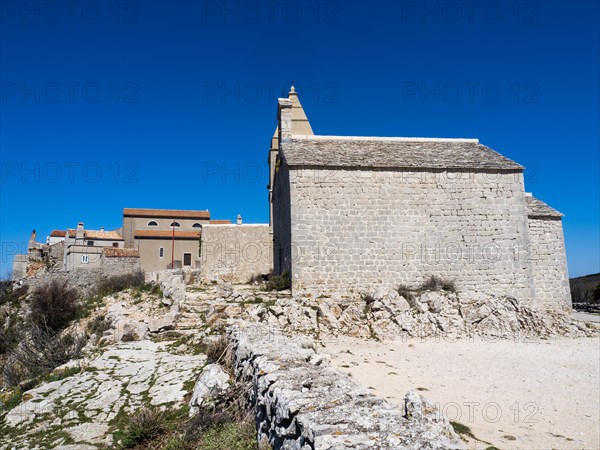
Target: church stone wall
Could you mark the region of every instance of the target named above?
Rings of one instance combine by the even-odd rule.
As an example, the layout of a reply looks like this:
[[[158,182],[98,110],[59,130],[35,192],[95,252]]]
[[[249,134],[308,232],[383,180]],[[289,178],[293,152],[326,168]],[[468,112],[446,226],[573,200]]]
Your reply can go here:
[[[235,282],[248,282],[252,276],[271,273],[273,249],[270,228],[267,224],[245,224],[243,225],[204,225],[202,231],[201,260],[200,266],[201,272],[200,276],[203,281],[209,281],[219,279]]]
[[[571,309],[571,298],[562,223],[561,218],[533,218],[529,217],[529,233],[531,241],[531,255],[533,268],[535,297],[538,307],[552,309]]]
[[[296,291],[371,291],[380,287],[393,288],[402,283],[412,287],[418,285],[431,275],[454,281],[459,291],[474,291],[513,296],[521,300],[531,301],[532,293],[528,230],[522,171],[507,172],[437,171],[310,169],[293,168],[289,171],[292,262],[292,288]],[[277,244],[287,245],[285,227],[275,228]]]

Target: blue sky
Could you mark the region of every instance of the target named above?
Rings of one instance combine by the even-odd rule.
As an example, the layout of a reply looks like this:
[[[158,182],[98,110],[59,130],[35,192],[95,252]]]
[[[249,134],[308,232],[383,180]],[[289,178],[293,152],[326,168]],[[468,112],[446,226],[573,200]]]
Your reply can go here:
[[[32,228],[43,238],[54,228],[74,227],[81,219],[88,228],[118,228],[123,207],[209,209],[213,217],[234,219],[239,212],[246,222],[268,222],[266,156],[276,117],[276,98],[285,94],[292,80],[297,84],[305,110],[316,134],[445,137],[472,137],[526,166],[526,189],[563,213],[570,276],[600,272],[599,47],[599,3],[595,1],[448,2],[444,1],[219,2],[213,1],[68,2],[2,1],[0,13],[0,158],[2,163],[0,233],[2,274],[9,270],[15,248],[24,246]]]

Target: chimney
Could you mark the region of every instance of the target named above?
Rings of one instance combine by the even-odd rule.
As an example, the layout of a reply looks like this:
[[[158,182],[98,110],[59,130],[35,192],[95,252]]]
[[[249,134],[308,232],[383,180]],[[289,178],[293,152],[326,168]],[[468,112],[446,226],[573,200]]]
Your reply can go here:
[[[83,240],[84,238],[84,224],[83,222],[79,222],[77,226],[76,233],[76,239],[79,240]]]
[[[241,225],[242,223],[242,216],[239,214],[238,213],[237,220],[237,225]]]
[[[102,226],[101,225],[100,231],[103,232],[105,231],[104,227]]]

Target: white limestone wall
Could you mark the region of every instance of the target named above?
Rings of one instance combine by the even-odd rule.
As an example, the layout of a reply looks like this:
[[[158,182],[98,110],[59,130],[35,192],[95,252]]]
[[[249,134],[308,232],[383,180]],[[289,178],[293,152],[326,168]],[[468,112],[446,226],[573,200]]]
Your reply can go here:
[[[559,310],[568,309],[572,306],[562,224],[561,218],[529,218],[529,233],[531,241],[531,255],[533,267],[535,299],[538,306],[542,308]]]
[[[421,171],[314,169],[292,168],[289,173],[290,201],[292,287],[296,291],[353,291],[378,287],[394,288],[401,283],[414,287],[431,275],[454,280],[460,291],[481,291],[493,294],[513,296],[521,300],[530,301],[532,297],[532,274],[522,172],[489,173],[460,171]],[[286,242],[282,231],[276,240]]]
[[[205,281],[221,279],[236,282],[247,282],[253,275],[271,274],[273,249],[270,228],[267,224],[245,224],[243,225],[204,225],[202,231],[201,260],[200,266],[201,278]]]

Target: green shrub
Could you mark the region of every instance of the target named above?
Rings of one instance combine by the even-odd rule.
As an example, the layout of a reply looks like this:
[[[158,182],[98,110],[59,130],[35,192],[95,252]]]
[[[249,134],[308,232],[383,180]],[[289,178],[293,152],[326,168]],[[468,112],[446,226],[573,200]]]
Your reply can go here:
[[[55,280],[37,288],[32,295],[30,306],[31,310],[30,318],[34,325],[41,328],[46,328],[53,333],[57,332],[65,328],[73,319],[77,318],[80,309],[79,300],[79,295],[76,289],[69,287],[67,280],[59,281]]]
[[[220,425],[212,426],[202,434],[197,450],[257,450],[256,430],[253,423],[247,422],[242,423],[229,423]]]
[[[266,284],[266,290],[271,291],[280,291],[291,288],[291,277],[287,271],[282,274],[276,275],[270,275],[268,280]]]

